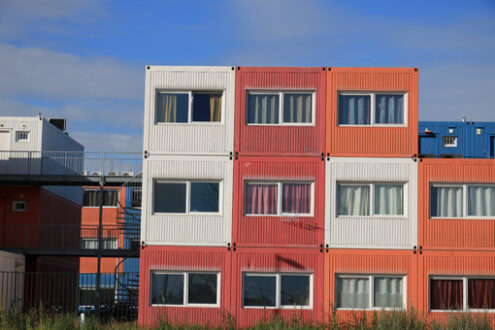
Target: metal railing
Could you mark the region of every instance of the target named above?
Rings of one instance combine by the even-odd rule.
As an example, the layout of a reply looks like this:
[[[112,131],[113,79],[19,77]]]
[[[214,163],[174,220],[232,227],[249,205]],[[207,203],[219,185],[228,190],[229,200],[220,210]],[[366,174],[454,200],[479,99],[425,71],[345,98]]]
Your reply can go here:
[[[125,174],[131,176],[142,171],[142,153],[123,153],[71,151],[0,151],[0,175],[91,175],[100,173],[104,175],[121,175]]]

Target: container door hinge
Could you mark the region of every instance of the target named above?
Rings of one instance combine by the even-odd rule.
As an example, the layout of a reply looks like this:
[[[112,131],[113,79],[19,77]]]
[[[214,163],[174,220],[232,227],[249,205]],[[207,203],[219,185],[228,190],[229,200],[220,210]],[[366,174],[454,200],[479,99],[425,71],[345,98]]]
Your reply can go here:
[[[423,253],[422,246],[420,246],[419,249],[419,254],[422,254]]]
[[[227,250],[230,251],[231,249],[231,243],[229,243],[231,242],[227,243]]]
[[[322,244],[320,244],[320,252],[323,253],[324,249],[324,245]]]
[[[236,244],[234,241],[233,246],[233,251],[236,251]]]
[[[417,252],[417,246],[413,246],[413,254],[416,254]]]
[[[327,161],[330,161],[330,153],[327,153]]]
[[[326,251],[326,253],[329,253],[329,245],[327,244],[325,245]]]
[[[141,248],[144,249],[146,245],[146,244],[143,240],[141,243]]]
[[[149,157],[149,153],[146,149],[144,152],[144,158],[148,158]]]
[[[322,151],[321,156],[321,160],[324,161],[325,159],[325,155]]]
[[[238,160],[239,151],[238,153],[236,150],[235,155],[235,160]]]
[[[229,159],[232,160],[233,158],[233,154],[232,150],[229,154]]]

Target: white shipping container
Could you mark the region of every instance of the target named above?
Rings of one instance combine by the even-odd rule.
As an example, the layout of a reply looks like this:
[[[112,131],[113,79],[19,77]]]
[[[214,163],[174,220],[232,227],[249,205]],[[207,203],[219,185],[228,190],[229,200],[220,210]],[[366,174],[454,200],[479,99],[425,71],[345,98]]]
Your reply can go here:
[[[189,67],[159,66],[148,66],[146,72],[144,132],[144,150],[152,154],[196,154],[227,155],[233,151],[234,135],[235,81],[235,67],[193,66]],[[188,94],[189,107],[187,123],[170,122],[157,122],[156,108],[158,92],[163,92]],[[200,121],[194,121],[192,117],[193,97],[193,92],[222,92],[220,122]]]
[[[204,156],[152,155],[144,160],[143,188],[141,228],[141,240],[150,245],[208,246],[226,246],[231,242],[232,232],[232,206],[233,184],[233,161],[227,156]],[[185,212],[172,213],[159,210],[157,206],[161,204],[156,198],[155,187],[156,183],[166,184],[171,183],[186,184],[186,202]],[[219,196],[218,201],[218,212],[199,212],[191,211],[191,182],[211,182],[218,183]]]
[[[357,158],[335,157],[326,163],[325,210],[325,243],[334,248],[358,248],[411,249],[417,245],[418,238],[417,203],[417,185],[418,175],[417,162],[408,158]]]
[[[25,255],[1,251],[0,252],[0,283],[3,283],[0,286],[0,309],[3,310],[11,308],[21,311],[23,306],[24,288]]]

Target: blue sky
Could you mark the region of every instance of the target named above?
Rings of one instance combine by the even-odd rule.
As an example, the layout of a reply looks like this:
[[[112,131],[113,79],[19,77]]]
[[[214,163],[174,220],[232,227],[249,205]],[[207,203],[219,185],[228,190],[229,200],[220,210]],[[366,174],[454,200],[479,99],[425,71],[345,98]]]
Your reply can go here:
[[[145,65],[249,65],[276,66],[399,66],[420,68],[420,91],[419,100],[421,120],[459,120],[463,116],[475,121],[495,121],[494,89],[495,85],[495,0],[449,1],[417,1],[229,0],[126,1],[122,0],[0,0],[0,115],[35,115],[41,111],[45,117],[67,117],[69,133],[84,144],[89,151],[142,151],[144,76]]]

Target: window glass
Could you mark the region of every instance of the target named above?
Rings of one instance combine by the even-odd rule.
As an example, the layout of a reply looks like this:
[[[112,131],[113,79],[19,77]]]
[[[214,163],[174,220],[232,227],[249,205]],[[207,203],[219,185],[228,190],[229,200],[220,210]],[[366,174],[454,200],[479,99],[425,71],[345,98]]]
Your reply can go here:
[[[468,186],[468,216],[495,216],[495,186]]]
[[[430,291],[431,307],[432,310],[463,310],[463,280],[450,280],[432,279]]]
[[[245,203],[244,208],[245,214],[277,214],[277,192],[278,186],[273,184],[246,184],[245,189]]]
[[[83,193],[83,206],[96,207],[100,205],[100,190],[85,190]],[[118,206],[118,194],[119,194],[118,190],[104,190],[103,195],[103,206]]]
[[[13,211],[16,212],[25,212],[27,209],[27,202],[25,201],[13,201]]]
[[[163,274],[151,273],[151,303],[154,304],[180,305],[184,304],[183,294],[184,276],[181,274]]]
[[[374,277],[374,307],[387,308],[399,308],[403,307],[403,277]]]
[[[16,131],[16,140],[17,142],[22,141],[28,141],[29,139],[29,131]]]
[[[251,124],[275,124],[279,123],[279,94],[248,94],[247,117],[246,123]]]
[[[375,214],[380,215],[403,215],[403,185],[398,185],[376,184],[375,187]]]
[[[222,93],[193,93],[193,99],[192,120],[202,122],[219,122],[221,119],[221,103]]]
[[[336,296],[336,302],[338,308],[361,308],[359,309],[369,308],[369,278],[345,278],[337,277]]]
[[[495,309],[495,279],[468,279],[468,307],[474,309]]]
[[[155,182],[154,201],[154,212],[175,213],[186,213],[186,183],[173,183]]]
[[[463,217],[463,191],[462,187],[437,187],[433,186],[431,189],[431,195],[430,199],[431,215],[433,217]]]
[[[217,274],[190,273],[188,276],[188,304],[217,304]]]
[[[358,125],[370,125],[370,113],[371,95],[339,95],[338,100],[338,120],[339,124]]]
[[[85,238],[81,238],[81,248],[84,249],[97,249],[98,247],[98,238],[91,238],[83,237]],[[105,249],[117,249],[118,247],[118,240],[115,238],[102,238],[102,248]]]
[[[284,98],[283,121],[287,123],[312,123],[312,94],[285,93]]]
[[[245,275],[243,283],[243,302],[244,306],[270,307],[274,307],[276,304],[276,276],[249,276]]]
[[[307,183],[282,183],[282,213],[301,214],[307,214],[311,213],[311,184]]]
[[[175,123],[187,123],[188,121],[189,95],[184,93],[161,93],[163,92],[157,94],[156,109],[156,122]]]
[[[310,277],[307,275],[281,275],[281,305],[300,306],[310,306]]]
[[[398,94],[375,94],[375,123],[382,124],[400,124],[404,123],[404,95]]]
[[[457,147],[457,137],[455,136],[444,136],[442,140],[443,140],[443,146],[446,147]]]
[[[218,212],[219,208],[219,183],[197,182],[191,182],[191,212]]]
[[[338,184],[338,206],[337,215],[370,215],[370,208],[369,204],[370,198],[370,189],[368,185],[342,185]]]

